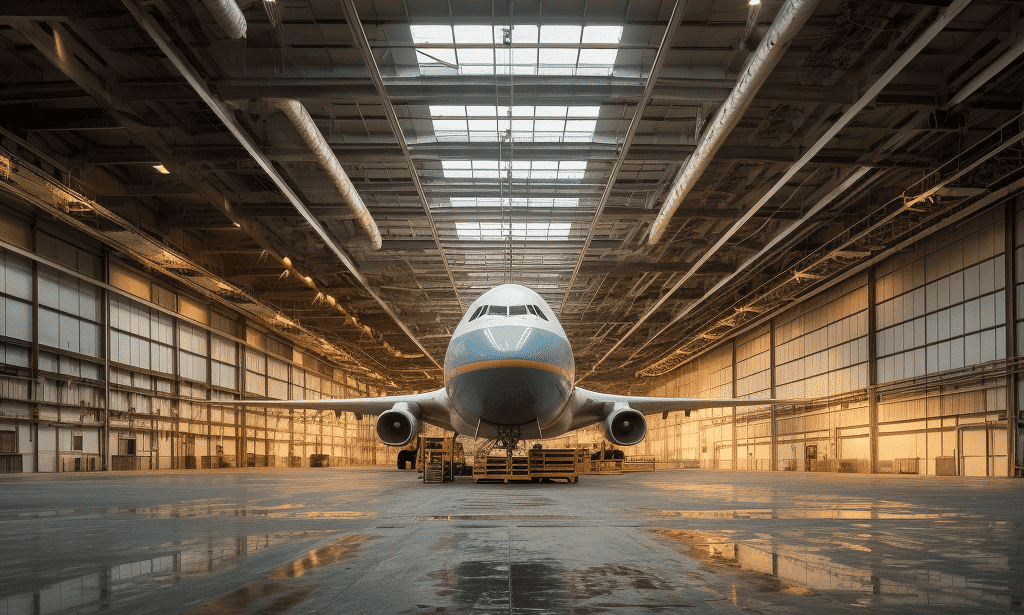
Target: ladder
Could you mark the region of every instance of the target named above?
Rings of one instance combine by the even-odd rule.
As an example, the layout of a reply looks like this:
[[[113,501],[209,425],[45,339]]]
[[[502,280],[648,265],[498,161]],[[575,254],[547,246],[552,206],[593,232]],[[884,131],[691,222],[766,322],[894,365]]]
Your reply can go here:
[[[444,462],[440,460],[435,461],[430,461],[424,466],[423,483],[442,483],[444,480]]]

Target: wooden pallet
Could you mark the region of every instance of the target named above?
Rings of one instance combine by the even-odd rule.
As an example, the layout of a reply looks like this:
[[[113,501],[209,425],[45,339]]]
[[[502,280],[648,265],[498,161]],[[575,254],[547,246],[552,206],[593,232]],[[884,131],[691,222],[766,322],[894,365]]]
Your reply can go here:
[[[583,451],[575,449],[531,449],[526,456],[489,455],[484,458],[478,458],[474,464],[473,477],[476,482],[528,482],[544,479],[559,479],[577,483],[579,474],[583,473],[587,461]]]

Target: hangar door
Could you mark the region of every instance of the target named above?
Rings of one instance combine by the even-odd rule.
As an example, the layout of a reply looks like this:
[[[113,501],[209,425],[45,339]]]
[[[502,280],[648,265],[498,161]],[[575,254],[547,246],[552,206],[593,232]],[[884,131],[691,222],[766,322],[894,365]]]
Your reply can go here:
[[[959,430],[958,447],[961,452],[959,473],[963,476],[1005,476],[1007,464],[1007,435],[1005,426],[992,426],[985,424],[964,427]]]

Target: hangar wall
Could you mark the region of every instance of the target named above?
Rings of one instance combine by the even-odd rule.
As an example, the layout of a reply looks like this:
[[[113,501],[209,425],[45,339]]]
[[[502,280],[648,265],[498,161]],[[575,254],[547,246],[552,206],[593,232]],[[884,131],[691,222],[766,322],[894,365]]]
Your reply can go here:
[[[995,207],[948,227],[783,312],[653,381],[646,394],[662,396],[816,398],[816,402],[793,407],[720,409],[650,419],[648,438],[626,454],[652,455],[663,462],[697,464],[702,468],[991,476],[1015,475],[1017,463],[1006,451],[1017,449],[1016,460],[1024,457],[1017,428],[1007,429],[1024,399],[1017,367],[1024,335],[1024,202]]]
[[[213,306],[161,282],[129,264],[105,255],[97,246],[77,241],[63,229],[41,226],[37,228],[7,212],[0,212],[0,472],[45,472],[270,466],[349,465],[373,464],[385,457],[376,438],[372,416],[358,422],[350,413],[338,418],[331,412],[211,409],[188,399],[237,399],[240,392],[277,399],[351,397],[379,394],[367,384],[305,352],[223,306]]]

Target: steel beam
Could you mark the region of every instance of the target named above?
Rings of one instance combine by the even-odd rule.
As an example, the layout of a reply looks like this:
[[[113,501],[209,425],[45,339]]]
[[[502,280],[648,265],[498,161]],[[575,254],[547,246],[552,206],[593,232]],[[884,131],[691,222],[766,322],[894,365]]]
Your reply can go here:
[[[626,159],[636,133],[643,119],[644,110],[651,99],[659,76],[681,22],[683,9],[686,2],[682,0],[676,0],[671,12],[658,49],[645,87],[625,133],[619,154],[612,166],[603,192],[600,199],[592,222],[589,226],[588,233],[566,286],[559,309],[559,316],[564,312],[574,284],[592,241],[597,227],[597,222],[610,198],[613,186]]]
[[[413,159],[400,122],[389,97],[364,29],[360,20],[353,0],[341,0],[344,15],[349,24],[355,45],[359,48],[372,79],[378,96],[406,160],[412,182],[420,199],[427,222],[440,254],[441,261],[451,282],[452,290],[459,305],[463,305],[450,265],[441,243],[432,215],[429,202],[419,178],[416,165]]]
[[[211,92],[202,76],[195,70],[152,15],[138,6],[134,0],[123,0],[124,4],[147,33],[197,94],[218,117],[235,138],[249,153],[328,247],[338,258],[349,272],[417,347],[440,369],[438,362],[386,302],[379,296],[348,255],[321,223],[309,210],[248,133],[237,121],[232,110]]]

